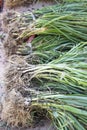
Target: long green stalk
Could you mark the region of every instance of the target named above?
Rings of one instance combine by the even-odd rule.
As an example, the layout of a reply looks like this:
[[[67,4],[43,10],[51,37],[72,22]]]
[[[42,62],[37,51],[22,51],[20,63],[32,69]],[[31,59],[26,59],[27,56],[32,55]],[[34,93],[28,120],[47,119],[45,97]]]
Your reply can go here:
[[[32,107],[35,106],[39,106],[43,108],[47,109],[48,113],[50,113],[51,117],[53,121],[53,122],[58,130],[69,130],[67,129],[73,130],[71,129],[76,130],[86,130],[87,120],[87,97],[85,96],[78,95],[78,96],[73,95],[69,96],[69,95],[64,96],[66,95],[53,94],[55,95],[51,94],[44,94],[46,95],[42,95],[40,96],[39,94],[38,98],[33,98],[32,101]],[[37,112],[37,109],[36,110]]]
[[[83,2],[85,1],[82,2],[66,4],[61,4],[44,8],[38,11],[34,11],[33,14],[34,17],[36,18],[33,23],[30,23],[32,16],[30,13],[23,14],[29,22],[28,29],[25,29],[17,38],[17,40],[21,39],[24,40],[27,38],[28,38],[33,35],[35,35],[35,37],[31,43],[32,44],[32,48],[33,54],[32,52],[31,57],[37,57],[36,59],[31,62],[34,64],[43,63],[47,63],[51,61],[56,57],[58,58],[62,53],[66,52],[72,48],[73,46],[73,45],[77,44],[82,41],[87,41],[87,12],[86,8],[87,2]],[[38,60],[39,58],[39,62]]]
[[[87,12],[85,11],[83,11],[84,9],[83,2],[81,6],[82,9],[83,7],[83,10],[78,6],[77,7],[77,10],[79,7],[79,11],[75,11],[75,8],[73,12],[72,10],[72,3],[70,8],[68,12],[67,7],[68,6],[65,6],[66,10],[65,9],[61,10],[59,10],[60,5],[59,7],[58,5],[57,10],[59,11],[48,11],[48,13],[43,13],[42,16],[35,20],[35,23],[30,25],[31,27],[31,29],[26,30],[20,37],[20,38],[25,37],[25,38],[34,34],[40,35],[43,34],[49,35],[48,34],[52,35],[56,35],[61,37],[65,37],[65,39],[67,39],[71,41],[78,42],[80,42],[82,40],[86,41],[87,40],[86,37],[86,33],[87,31],[85,27],[86,27],[87,19],[86,14],[87,16]],[[34,27],[35,25],[35,28],[32,29],[32,27]],[[77,2],[76,4],[77,5]]]

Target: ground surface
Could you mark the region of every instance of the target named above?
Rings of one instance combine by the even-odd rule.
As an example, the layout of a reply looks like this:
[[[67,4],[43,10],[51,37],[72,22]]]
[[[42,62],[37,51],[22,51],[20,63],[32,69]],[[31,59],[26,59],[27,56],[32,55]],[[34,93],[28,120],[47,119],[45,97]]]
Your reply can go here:
[[[5,60],[5,56],[3,47],[3,43],[2,42],[0,37],[0,102],[2,98],[5,91],[4,82],[4,70]],[[3,34],[1,26],[1,20],[0,22],[0,35],[2,35]]]
[[[5,82],[4,75],[6,63],[5,55],[3,47],[3,42],[0,37],[0,102],[4,101],[3,100],[4,95],[5,91],[5,87],[4,80]],[[43,122],[39,124],[39,125],[34,128],[20,128],[20,130],[54,130],[53,125],[52,127],[49,121],[43,121]],[[16,10],[20,12],[23,12],[27,10],[31,10],[40,8],[40,7],[52,4],[54,3],[49,2],[51,3],[47,2],[49,3],[42,2],[44,3],[36,3],[35,5],[31,5],[28,7],[21,7],[13,9]],[[6,127],[6,125],[1,122],[0,123],[0,130],[19,130],[19,128],[12,128]],[[1,21],[0,19],[0,35],[3,34],[2,30]],[[3,12],[4,12],[8,9],[4,8]],[[0,107],[1,109],[1,105]]]

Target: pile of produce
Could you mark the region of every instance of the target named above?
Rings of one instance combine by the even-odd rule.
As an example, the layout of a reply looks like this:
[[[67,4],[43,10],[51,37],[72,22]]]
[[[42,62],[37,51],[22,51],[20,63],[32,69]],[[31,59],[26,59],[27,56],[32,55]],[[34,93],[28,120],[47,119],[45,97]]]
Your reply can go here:
[[[31,12],[26,12],[22,14],[15,12],[8,12],[5,14],[5,18],[3,23],[8,27],[8,36],[5,41],[4,45],[8,61],[8,65],[6,68],[6,82],[5,80],[7,90],[6,99],[4,100],[2,112],[2,119],[12,126],[20,126],[20,124],[23,126],[31,126],[36,122],[34,121],[38,122],[44,118],[47,118],[51,120],[56,129],[67,130],[87,130],[87,9],[86,11],[87,2],[86,0],[78,2],[69,2],[71,3],[65,2],[65,3],[47,7]],[[6,105],[8,107],[5,109]]]

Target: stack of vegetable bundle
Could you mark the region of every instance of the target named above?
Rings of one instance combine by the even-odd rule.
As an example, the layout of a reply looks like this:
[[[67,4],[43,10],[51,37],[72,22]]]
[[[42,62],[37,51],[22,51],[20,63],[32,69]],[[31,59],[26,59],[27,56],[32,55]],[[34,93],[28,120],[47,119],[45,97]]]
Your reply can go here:
[[[6,112],[4,108],[2,111],[2,118],[9,124],[16,125],[20,124],[25,125],[31,125],[33,122],[33,120],[38,120],[44,117],[44,114],[48,118],[50,118],[57,129],[68,130],[86,130],[87,128],[87,69],[87,12],[85,8],[87,1],[83,2],[74,3],[66,4],[67,3],[44,8],[38,11],[34,11],[32,14],[28,13],[20,15],[19,19],[25,17],[26,17],[24,24],[17,29],[15,26],[14,31],[12,26],[10,29],[10,35],[16,42],[17,49],[15,50],[14,54],[9,57],[9,66],[7,70],[6,77],[7,81],[6,84],[8,93],[14,90],[18,93],[16,99],[14,99],[13,93],[12,97],[10,94],[10,99],[13,99],[15,101],[11,101],[9,106]],[[30,117],[23,122],[21,117],[19,115],[15,117],[14,114],[18,112],[21,113],[21,108],[25,114],[22,113],[23,119],[27,111],[26,118],[29,114]],[[17,105],[16,101],[19,102],[17,107],[19,111],[15,110],[13,106]],[[21,97],[19,101],[18,101],[17,97]],[[12,109],[11,114],[10,111],[12,107]],[[11,120],[9,121],[10,116]],[[9,98],[9,93],[8,96]],[[27,99],[27,104],[26,102]]]

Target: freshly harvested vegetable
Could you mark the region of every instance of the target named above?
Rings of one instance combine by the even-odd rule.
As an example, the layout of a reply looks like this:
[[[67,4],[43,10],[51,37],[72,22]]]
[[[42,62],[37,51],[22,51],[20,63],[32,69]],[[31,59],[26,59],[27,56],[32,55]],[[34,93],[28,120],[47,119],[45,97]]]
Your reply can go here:
[[[78,44],[78,43],[83,41],[87,41],[87,18],[86,3],[84,2],[79,3],[63,4],[52,6],[45,8],[42,9],[38,11],[34,11],[33,14],[33,15],[35,18],[34,22],[29,25],[27,30],[23,30],[17,38],[18,41],[22,40],[21,41],[21,42],[30,37],[35,34],[35,38],[32,40],[31,45],[32,43],[32,52],[35,52],[40,54],[42,52],[44,55],[48,53],[48,56],[51,57],[54,52],[59,53],[58,56],[62,53],[60,52],[65,52],[69,50],[74,46],[72,45]],[[29,20],[29,17],[31,20],[32,15],[31,15],[27,13],[26,16]],[[18,51],[22,50],[22,46]],[[49,51],[52,50],[51,52]],[[55,55],[54,56],[55,58]]]
[[[39,82],[38,84],[40,87],[40,88],[42,91],[47,89],[48,88],[52,89],[52,91],[56,91],[56,90],[62,93],[64,93],[85,94],[86,96],[87,90],[87,71],[86,73],[87,67],[86,59],[87,55],[87,46],[86,48],[87,43],[83,43],[79,44],[74,47],[69,51],[65,53],[58,58],[57,58],[46,64],[32,65],[27,66],[22,72],[23,74],[23,79],[24,75],[29,75],[30,79],[30,82],[36,81],[36,83]],[[39,85],[40,83],[41,85],[41,86]]]
[[[38,35],[43,35],[41,34],[48,35],[53,35],[53,36],[55,35],[59,37],[60,39],[64,37],[66,41],[67,40],[68,40],[75,43],[82,41],[86,41],[87,39],[86,34],[87,32],[86,27],[87,19],[86,15],[87,13],[85,12],[80,12],[80,14],[76,13],[67,14],[67,12],[63,13],[56,13],[54,12],[50,14],[45,14],[40,18],[39,18],[34,22],[36,23],[30,24],[30,28],[29,28],[20,35],[19,38],[26,38],[30,36],[35,34]]]
[[[86,7],[87,3],[86,1],[82,1],[84,2],[72,3],[66,4],[68,3],[46,7],[42,9],[31,12],[26,12],[22,14],[16,13],[11,14],[11,11],[7,16],[7,20],[4,19],[6,19],[6,15],[3,19],[5,22],[6,24],[6,20],[8,22],[8,26],[7,26],[10,38],[8,37],[7,43],[6,41],[4,45],[8,50],[7,49],[8,54],[12,48],[13,50],[16,50],[14,53],[10,53],[13,54],[17,52],[18,55],[18,50],[21,54],[22,47],[26,49],[24,46],[25,44],[26,46],[27,39],[33,35],[35,35],[35,37],[32,41],[32,51],[43,51],[43,55],[51,50],[53,51],[57,50],[59,52],[64,51],[68,51],[73,45],[77,44],[82,41],[87,41],[87,12]],[[8,40],[12,38],[14,40]],[[19,49],[13,49],[15,48],[21,48]],[[8,17],[9,15],[10,17],[10,18]],[[18,46],[20,45],[21,47]],[[12,16],[12,20],[11,18]]]
[[[19,124],[25,125],[32,125],[33,120],[39,119],[39,120],[45,116],[50,119],[51,119],[57,130],[86,130],[87,128],[87,68],[87,11],[86,7],[87,5],[87,1],[78,2],[67,4],[67,2],[57,5],[44,8],[40,10],[35,11],[31,13],[18,14],[17,17],[13,16],[13,19],[9,21],[8,26],[10,28],[9,35],[15,42],[9,40],[6,45],[12,50],[8,51],[11,55],[8,60],[9,64],[5,75],[6,81],[7,92],[8,94],[3,106],[2,116],[5,121],[9,124],[16,126]],[[11,21],[13,24],[10,26]],[[13,53],[12,48],[14,51]]]
[[[50,115],[53,123],[58,130],[60,129],[65,130],[69,130],[67,129],[73,130],[71,129],[76,130],[86,130],[87,124],[87,96],[79,95],[78,96],[74,95],[65,95],[55,94],[57,93],[53,94],[51,93],[49,94],[39,95],[38,98],[33,98],[32,101],[32,106],[30,107],[34,108],[32,107],[36,108],[36,112],[38,111],[37,108],[38,108],[37,106],[41,107],[46,109]]]

